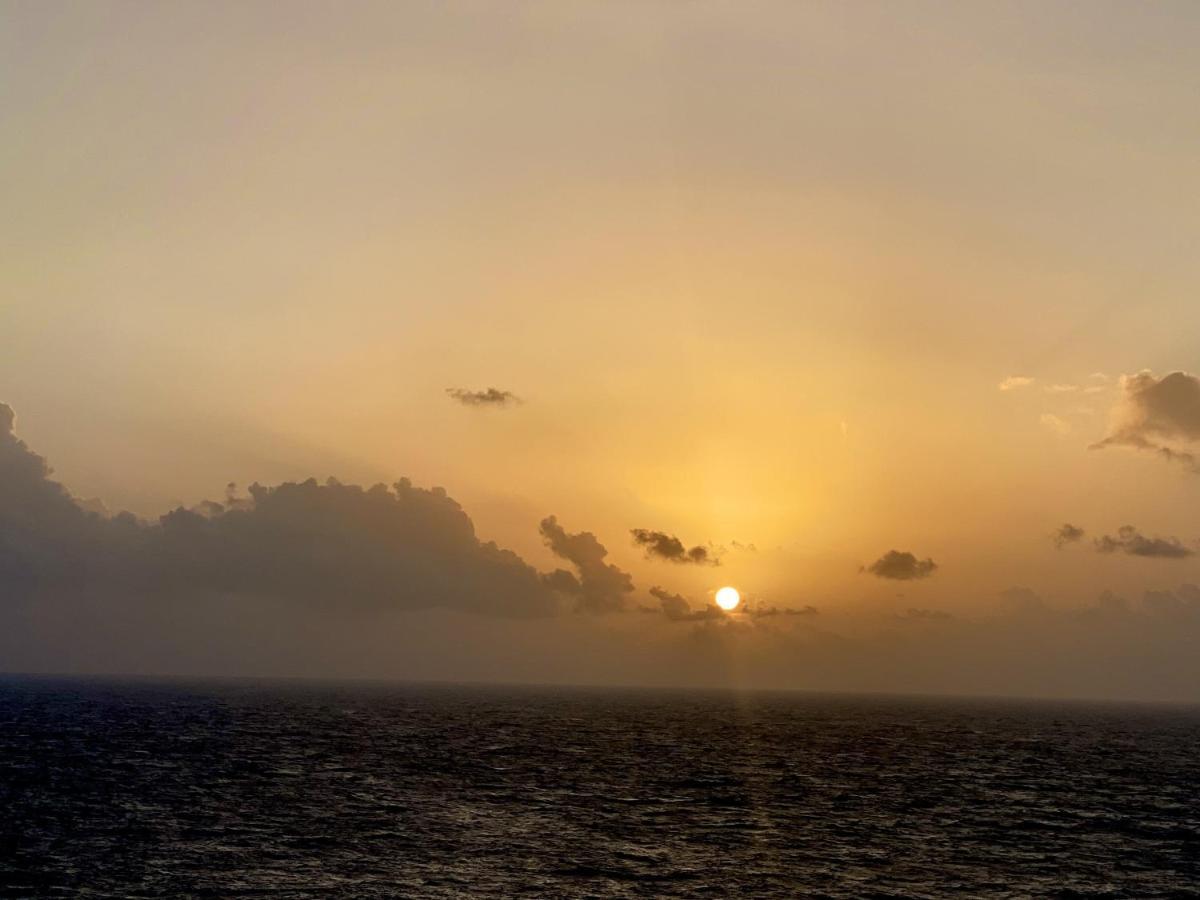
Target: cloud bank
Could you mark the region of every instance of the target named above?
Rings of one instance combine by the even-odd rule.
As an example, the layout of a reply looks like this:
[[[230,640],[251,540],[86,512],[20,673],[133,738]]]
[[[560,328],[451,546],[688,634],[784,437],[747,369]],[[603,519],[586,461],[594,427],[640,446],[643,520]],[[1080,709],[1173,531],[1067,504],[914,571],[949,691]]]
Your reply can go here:
[[[1108,591],[1086,609],[1061,609],[1026,588],[1005,592],[1005,605],[976,613],[882,606],[855,610],[839,599],[821,608],[775,606],[750,599],[731,615],[655,586],[653,615],[572,615],[637,609],[631,577],[609,561],[606,549],[592,533],[567,531],[554,516],[542,521],[542,536],[563,567],[542,572],[509,551],[478,539],[469,517],[444,491],[420,489],[405,481],[365,488],[315,480],[253,488],[149,521],[87,509],[54,480],[47,463],[15,435],[13,410],[0,404],[0,670],[14,672],[267,675],[766,687],[847,690],[1130,697],[1200,700],[1200,589],[1190,583],[1168,588],[1154,584],[1132,603]],[[894,550],[876,562],[881,577],[932,572],[934,563]],[[1138,555],[1182,543],[1119,530],[1111,551]]]
[[[272,598],[349,608],[419,609],[439,607],[506,616],[544,616],[556,612],[564,600],[560,582],[542,575],[515,554],[476,537],[472,520],[444,490],[415,488],[407,479],[368,488],[313,480],[270,487],[251,485],[248,497],[227,496],[224,502],[207,501],[192,509],[178,508],[149,523],[125,513],[110,519],[84,509],[51,475],[45,461],[14,435],[12,409],[0,404],[0,590],[6,596],[46,592],[131,593],[152,598],[212,594]]]

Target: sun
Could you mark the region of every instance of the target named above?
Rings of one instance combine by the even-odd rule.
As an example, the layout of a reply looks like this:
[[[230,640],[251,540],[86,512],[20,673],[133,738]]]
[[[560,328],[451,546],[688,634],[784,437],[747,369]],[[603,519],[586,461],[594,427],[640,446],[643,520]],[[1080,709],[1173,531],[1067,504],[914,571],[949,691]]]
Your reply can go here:
[[[722,610],[729,611],[736,609],[740,602],[740,594],[736,589],[730,586],[721,587],[716,593],[715,598],[716,603]]]

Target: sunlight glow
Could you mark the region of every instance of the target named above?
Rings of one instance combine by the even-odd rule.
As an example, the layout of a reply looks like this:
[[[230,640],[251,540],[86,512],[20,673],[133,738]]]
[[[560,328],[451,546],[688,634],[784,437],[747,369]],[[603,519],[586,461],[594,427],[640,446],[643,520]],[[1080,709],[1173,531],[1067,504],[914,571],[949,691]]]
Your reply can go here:
[[[736,609],[740,602],[740,594],[736,589],[730,586],[720,588],[716,593],[715,600],[717,604],[722,610],[729,611]]]

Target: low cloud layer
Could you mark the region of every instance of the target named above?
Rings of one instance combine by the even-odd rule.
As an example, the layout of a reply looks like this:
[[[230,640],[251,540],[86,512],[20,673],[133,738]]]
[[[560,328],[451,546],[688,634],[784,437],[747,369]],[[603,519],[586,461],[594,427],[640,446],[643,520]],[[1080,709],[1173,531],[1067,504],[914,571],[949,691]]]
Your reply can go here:
[[[645,549],[647,558],[662,560],[679,564],[714,565],[720,565],[720,560],[710,552],[709,548],[699,544],[688,549],[679,538],[660,531],[644,529],[633,529],[631,533],[635,544]]]
[[[632,589],[628,576],[596,564],[604,549],[589,551],[591,535],[567,536],[565,556],[579,569],[543,575],[514,553],[477,538],[471,518],[444,490],[416,488],[407,480],[365,488],[332,480],[250,486],[248,497],[227,496],[223,502],[207,501],[192,509],[178,508],[149,523],[125,513],[111,519],[83,508],[52,476],[46,462],[15,435],[13,410],[0,404],[0,591],[7,597],[41,594],[122,594],[151,598],[231,596],[285,599],[291,603],[354,609],[402,610],[444,608],[505,616],[547,616],[576,599],[584,609],[613,606],[605,598]]]
[[[1053,541],[1056,549],[1061,549],[1070,544],[1079,542],[1084,537],[1086,533],[1084,529],[1069,523],[1065,523],[1053,534]]]
[[[1200,473],[1200,464],[1190,446],[1200,440],[1200,378],[1177,370],[1158,379],[1152,372],[1144,371],[1135,375],[1122,376],[1120,381],[1121,395],[1113,416],[1113,425],[1109,435],[1094,445],[1093,449],[1122,446],[1155,452],[1164,459],[1181,464],[1192,471]]]
[[[860,570],[880,578],[896,580],[911,580],[929,577],[937,570],[938,566],[930,557],[920,561],[912,552],[891,550],[866,567]]]
[[[518,404],[522,401],[513,392],[490,387],[484,390],[475,391],[458,388],[447,388],[446,392],[452,399],[461,404],[468,407],[501,408]]]
[[[562,568],[541,572],[514,553],[479,539],[467,514],[443,490],[418,488],[406,481],[364,488],[329,480],[258,486],[148,521],[84,506],[54,480],[46,462],[15,435],[12,410],[0,404],[0,669],[13,672],[270,675],[767,687],[845,690],[1104,696],[1200,700],[1200,589],[1193,584],[1138,584],[1129,601],[1110,591],[1087,607],[1065,607],[1026,588],[1005,592],[1004,602],[947,599],[947,610],[897,608],[888,603],[856,607],[837,595],[815,608],[776,606],[746,593],[744,604],[731,614],[656,586],[640,605],[630,575],[611,563],[600,539],[547,517],[540,532]],[[878,577],[925,577],[935,569],[934,561],[893,550],[872,565]],[[1110,538],[1113,552],[1145,555],[1184,544],[1123,529]],[[593,616],[571,613],[648,609],[654,614]]]
[[[1140,533],[1135,527],[1127,525],[1119,528],[1116,535],[1103,535],[1095,540],[1095,547],[1099,553],[1122,553],[1135,556],[1174,559],[1186,558],[1194,555],[1195,551],[1187,547],[1177,537],[1148,537]]]

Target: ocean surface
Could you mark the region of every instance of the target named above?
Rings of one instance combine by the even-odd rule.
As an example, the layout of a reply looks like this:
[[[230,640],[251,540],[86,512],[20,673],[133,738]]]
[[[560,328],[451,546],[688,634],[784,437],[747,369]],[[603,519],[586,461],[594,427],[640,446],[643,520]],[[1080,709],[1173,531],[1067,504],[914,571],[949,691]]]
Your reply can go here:
[[[1200,896],[1200,712],[1196,708],[1067,703],[582,689],[220,682],[144,682],[0,677],[0,895],[7,897],[772,897],[1161,897]]]

